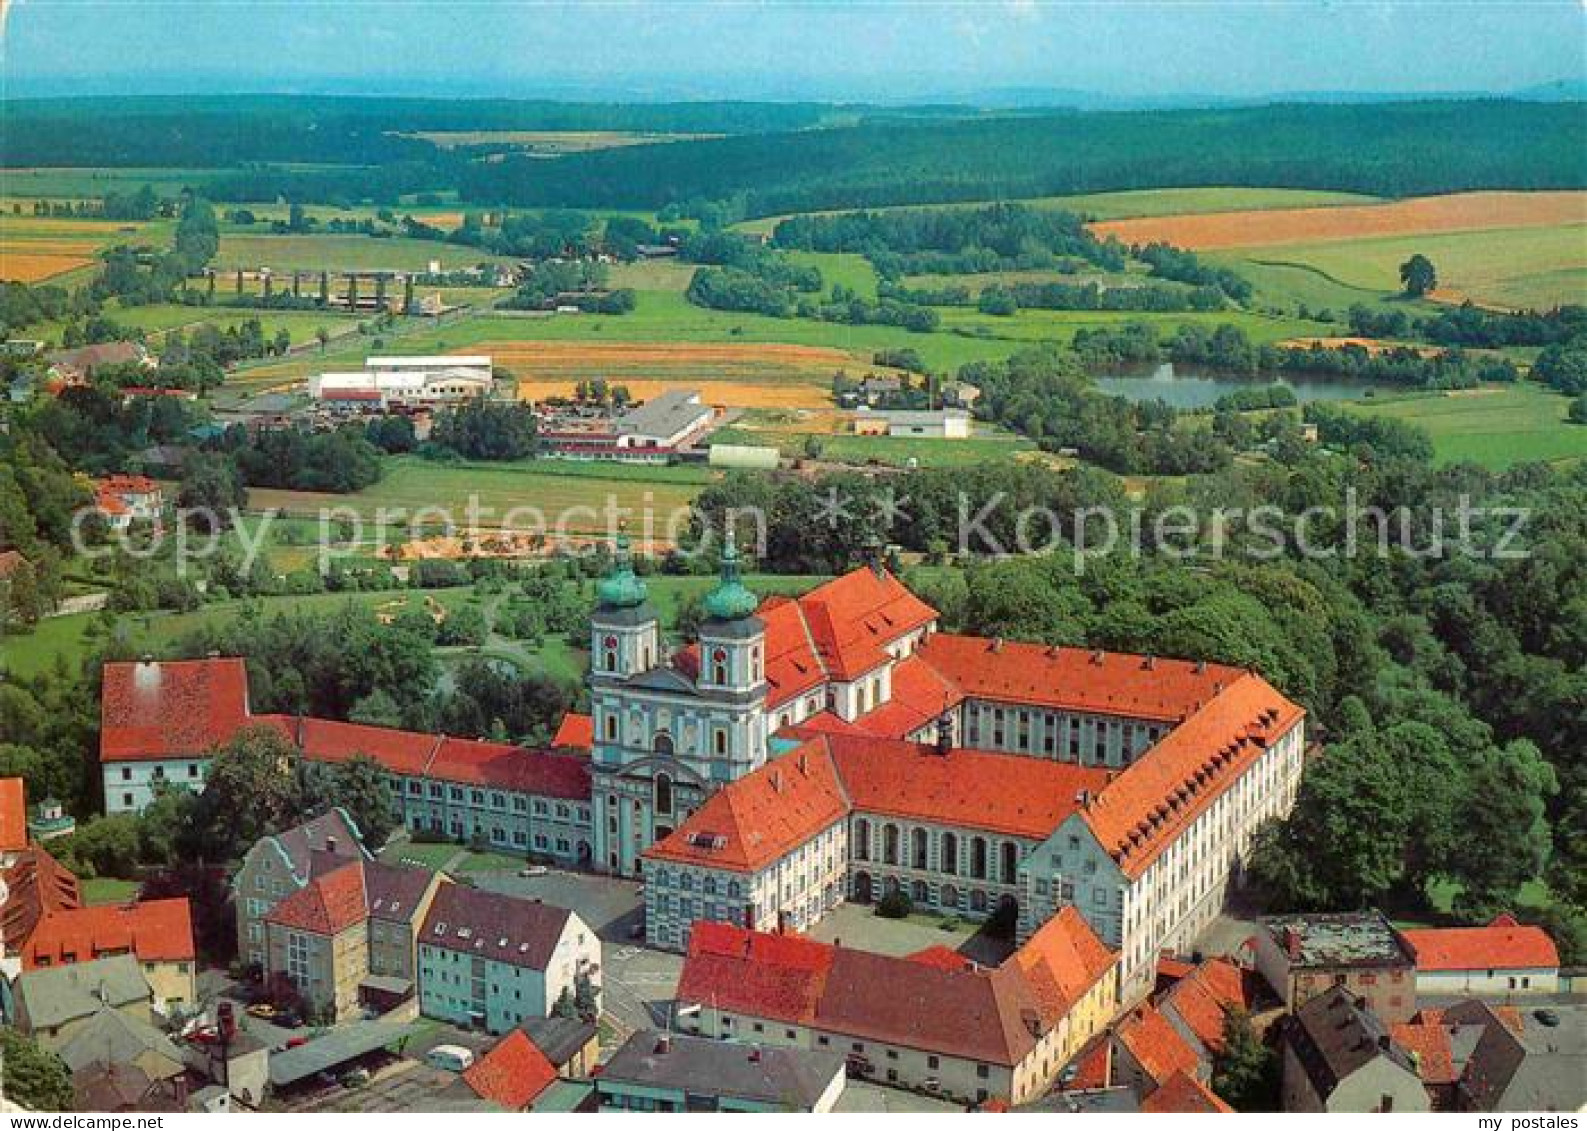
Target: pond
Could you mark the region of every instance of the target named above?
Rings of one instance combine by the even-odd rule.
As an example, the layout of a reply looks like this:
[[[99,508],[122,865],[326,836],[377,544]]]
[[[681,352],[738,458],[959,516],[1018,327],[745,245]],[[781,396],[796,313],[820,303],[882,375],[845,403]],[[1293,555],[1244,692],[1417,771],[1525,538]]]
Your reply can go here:
[[[1170,362],[1133,374],[1116,374],[1096,377],[1095,382],[1100,392],[1138,402],[1159,399],[1178,409],[1210,408],[1220,397],[1238,391],[1280,384],[1291,388],[1300,402],[1357,400],[1371,394],[1391,391],[1391,386],[1320,377],[1238,376],[1210,371],[1178,369]]]

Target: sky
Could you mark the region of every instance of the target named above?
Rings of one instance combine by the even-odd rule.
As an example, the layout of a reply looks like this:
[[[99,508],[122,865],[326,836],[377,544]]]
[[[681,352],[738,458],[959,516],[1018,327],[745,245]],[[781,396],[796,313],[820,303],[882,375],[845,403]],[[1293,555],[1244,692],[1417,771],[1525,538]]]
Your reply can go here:
[[[1269,0],[1261,3],[1001,0],[921,2],[570,3],[487,0],[0,0],[5,22],[0,54],[0,92],[7,96],[218,92],[399,93],[466,97],[715,98],[916,100],[1022,89],[1081,91],[1117,98],[1260,97],[1301,92],[1411,93],[1502,92],[1587,77],[1587,8],[1582,0],[1387,2],[1380,0]]]

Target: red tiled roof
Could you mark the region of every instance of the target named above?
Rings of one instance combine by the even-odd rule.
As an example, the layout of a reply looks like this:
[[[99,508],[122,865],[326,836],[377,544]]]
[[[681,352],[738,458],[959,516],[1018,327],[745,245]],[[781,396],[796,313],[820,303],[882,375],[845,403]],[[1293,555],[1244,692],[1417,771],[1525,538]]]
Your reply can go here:
[[[956,749],[940,755],[934,746],[875,738],[831,735],[822,738],[836,762],[841,783],[856,812],[908,818],[1037,839],[1044,838],[1075,809],[1079,792],[1100,790],[1108,779],[1108,770],[1023,756]]]
[[[114,494],[104,493],[96,493],[95,504],[97,510],[110,515],[121,515],[130,513],[131,508]]]
[[[824,684],[827,675],[798,603],[784,596],[770,596],[758,608],[756,615],[764,624],[765,650],[764,671],[768,687],[767,708],[774,709]]]
[[[1123,1046],[1157,1084],[1161,1085],[1178,1071],[1194,1073],[1199,1065],[1199,1056],[1167,1019],[1153,1006],[1144,1004],[1114,1026],[1115,1040]]]
[[[551,742],[552,748],[579,750],[587,752],[592,749],[594,740],[593,716],[569,711],[564,716]]]
[[[1557,968],[1559,963],[1558,951],[1552,939],[1539,927],[1519,924],[1511,915],[1500,915],[1485,927],[1406,929],[1399,933],[1415,958],[1417,969],[1423,971],[1461,971],[1479,969],[1520,969]]]
[[[95,481],[96,491],[120,496],[157,494],[160,490],[160,486],[155,480],[141,475],[113,475]]]
[[[820,741],[809,742],[714,793],[670,835],[645,851],[644,858],[706,865],[744,873],[758,870],[840,820],[850,811],[847,798],[830,753]]]
[[[25,780],[18,777],[0,778],[0,851],[11,852],[26,848],[28,841],[26,789]]]
[[[0,874],[5,886],[6,898],[0,910],[0,938],[7,952],[20,952],[37,927],[45,918],[59,911],[77,908],[81,903],[78,879],[42,847],[35,845],[21,851],[17,859]]]
[[[898,958],[819,943],[804,938],[751,931],[727,924],[700,921],[694,925],[677,996],[681,1002],[1003,1065],[1019,1063],[1036,1044],[1029,1022],[1037,1019],[1043,1032],[1057,1020],[1045,1007],[1056,1001],[1034,985],[1026,970],[1040,971],[1039,978],[1069,982],[1075,973],[1054,974],[1048,948],[1021,961],[1018,956],[991,970],[959,960],[951,964],[939,955]]]
[[[1223,958],[1211,958],[1196,967],[1172,986],[1157,1002],[1160,1009],[1175,1014],[1205,1048],[1215,1052],[1222,1050],[1224,1021],[1227,1011],[1238,1010],[1250,1014],[1257,995],[1256,976]]]
[[[349,401],[379,401],[383,397],[378,389],[336,388],[323,390],[321,394],[321,400],[334,401],[340,400]]]
[[[941,969],[959,971],[974,968],[975,962],[964,955],[941,944],[937,944],[906,956],[908,961],[934,966]]]
[[[1046,706],[1081,712],[1175,723],[1193,713],[1245,673],[1237,669],[1221,665],[992,639],[936,632],[923,643],[918,654],[968,698]]]
[[[1094,1038],[1073,1057],[1066,1068],[1073,1068],[1073,1075],[1064,1082],[1064,1073],[1060,1073],[1060,1090],[1071,1091],[1096,1090],[1110,1086],[1112,1042],[1105,1033]]]
[[[446,737],[439,745],[426,771],[431,778],[586,802],[592,794],[589,761],[579,756],[531,750],[504,744]]]
[[[297,930],[328,936],[338,934],[365,920],[370,913],[362,861],[356,860],[321,874],[277,904],[266,916],[266,922]]]
[[[306,717],[268,716],[271,721],[278,721],[288,736],[311,761],[333,763],[346,762],[362,754],[372,758],[388,771],[399,775],[418,776],[423,773],[440,740],[438,736],[383,727]]]
[[[1140,1111],[1144,1113],[1232,1113],[1233,1109],[1188,1071],[1177,1071],[1141,1101]]]
[[[679,1002],[780,1021],[808,1024],[813,1019],[836,948],[799,937],[750,931],[725,923],[698,921],[691,928],[688,952],[676,995]]]
[[[194,961],[195,955],[189,899],[182,897],[113,905],[88,906],[59,911],[44,917],[23,949],[23,967],[28,970],[71,962],[82,962],[117,953],[132,952],[143,962]]]
[[[1082,811],[1087,826],[1127,877],[1138,877],[1200,813],[1228,788],[1271,744],[1300,722],[1305,713],[1255,674],[1244,673],[1105,786]]]
[[[541,1051],[521,1029],[514,1029],[463,1073],[462,1078],[477,1095],[510,1110],[517,1111],[526,1107],[557,1078],[555,1068]]]
[[[861,568],[828,582],[795,599],[773,596],[762,602],[756,614],[765,625],[768,706],[774,709],[830,680],[849,681],[887,661],[886,645],[936,620],[938,614],[887,571]]]
[[[1410,1022],[1395,1024],[1390,1027],[1392,1040],[1411,1054],[1419,1076],[1425,1086],[1453,1085],[1460,1077],[1455,1065],[1449,1030],[1434,1017],[1430,1019],[1426,1013],[1435,1011],[1425,1011]]]
[[[1118,960],[1118,954],[1106,946],[1074,906],[1066,905],[1044,923],[1010,959],[1022,971],[1038,1002],[1043,1021],[1049,1025],[1056,1025],[1089,990],[1099,982]]]
[[[891,674],[891,699],[856,721],[859,728],[874,735],[898,738],[907,737],[935,721],[946,711],[958,705],[964,698],[963,693],[920,656],[912,655],[895,664]]]
[[[102,761],[147,760],[199,756],[228,741],[248,721],[247,678],[244,661],[236,658],[183,661],[113,662],[104,664],[100,748]]]

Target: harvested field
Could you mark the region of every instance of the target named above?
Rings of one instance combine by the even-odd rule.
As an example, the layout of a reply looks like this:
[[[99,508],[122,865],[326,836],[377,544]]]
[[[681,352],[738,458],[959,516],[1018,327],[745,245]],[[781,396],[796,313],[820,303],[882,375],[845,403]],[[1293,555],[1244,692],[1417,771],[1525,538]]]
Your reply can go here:
[[[94,260],[92,247],[82,252],[60,251],[37,251],[27,244],[0,245],[0,281],[12,281],[26,283],[40,282],[92,264]]]
[[[1415,349],[1422,357],[1433,356],[1443,352],[1440,347],[1356,337],[1302,337],[1279,342],[1279,346],[1297,348],[1340,348],[1346,346],[1359,346],[1371,353],[1379,353],[1397,349]]]
[[[683,385],[699,385],[706,400],[730,407],[826,407],[830,402],[830,377],[838,369],[854,370],[865,366],[864,360],[844,350],[828,347],[757,343],[727,344],[649,342],[485,341],[468,347],[468,351],[486,353],[519,378],[519,395],[530,398],[569,392],[575,381],[600,377],[626,385],[637,399]]]
[[[1587,222],[1587,192],[1480,192],[1416,198],[1379,205],[1231,211],[1106,221],[1091,226],[1099,236],[1113,236],[1128,244],[1164,241],[1192,250],[1268,246],[1389,236],[1566,225]]]

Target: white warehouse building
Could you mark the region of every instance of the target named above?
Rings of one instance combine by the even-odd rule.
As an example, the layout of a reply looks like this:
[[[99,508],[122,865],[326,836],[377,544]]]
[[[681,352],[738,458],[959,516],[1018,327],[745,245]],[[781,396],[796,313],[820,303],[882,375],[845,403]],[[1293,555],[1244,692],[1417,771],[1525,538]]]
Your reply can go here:
[[[349,401],[378,402],[382,405],[427,405],[449,403],[489,394],[493,387],[493,362],[489,356],[479,355],[441,356],[368,357],[363,370],[323,373],[309,379],[309,393],[314,400],[328,402]]]

